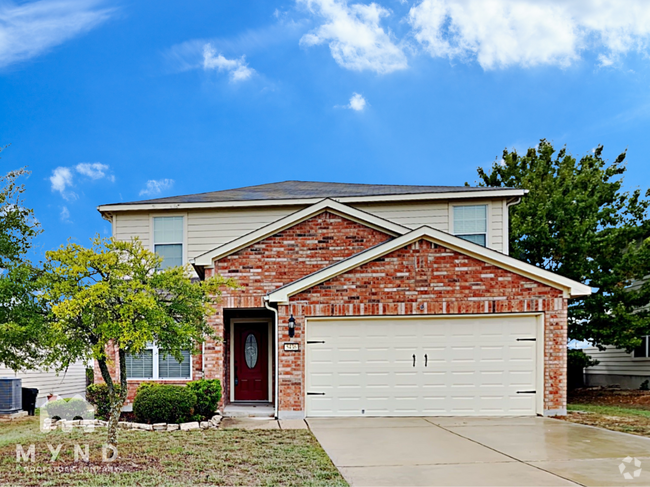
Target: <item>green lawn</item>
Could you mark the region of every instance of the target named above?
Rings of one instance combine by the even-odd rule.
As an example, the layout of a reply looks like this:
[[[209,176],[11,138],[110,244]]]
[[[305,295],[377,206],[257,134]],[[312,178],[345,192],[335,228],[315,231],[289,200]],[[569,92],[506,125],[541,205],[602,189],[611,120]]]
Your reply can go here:
[[[184,486],[196,484],[209,485],[249,485],[272,486],[277,485],[346,486],[346,483],[311,433],[306,430],[210,430],[186,432],[165,432],[119,431],[119,459],[112,463],[103,463],[101,459],[101,445],[105,442],[106,434],[104,428],[92,433],[55,431],[50,433],[40,433],[38,416],[18,422],[0,425],[0,484],[7,485],[49,486],[60,485],[132,485],[147,486],[151,485]],[[16,463],[16,444],[21,444],[26,452],[30,444],[35,444],[35,463]],[[74,462],[74,444],[89,445],[90,462]],[[63,444],[58,460],[52,463],[47,443],[54,447]]]
[[[650,410],[636,407],[623,406],[580,403],[575,403],[568,404],[568,414],[566,418],[569,421],[642,436],[650,437]]]
[[[612,406],[608,406],[589,404],[569,404],[567,407],[568,411],[580,411],[600,414],[604,415],[623,416],[638,416],[650,419],[650,410],[643,409]]]

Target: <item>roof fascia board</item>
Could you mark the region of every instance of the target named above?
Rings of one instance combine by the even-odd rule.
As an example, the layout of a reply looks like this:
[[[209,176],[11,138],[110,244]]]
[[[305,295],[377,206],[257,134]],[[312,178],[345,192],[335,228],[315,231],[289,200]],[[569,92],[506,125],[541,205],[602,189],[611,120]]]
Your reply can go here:
[[[437,244],[483,261],[561,290],[571,297],[585,296],[591,294],[591,288],[583,284],[536,267],[495,251],[477,245],[427,226],[422,226],[407,234],[368,250],[281,288],[268,294],[268,301],[282,304],[288,302],[290,297],[312,287],[374,260],[424,238]]]
[[[483,191],[470,191],[456,192],[434,193],[392,195],[370,196],[357,196],[332,198],[345,203],[377,202],[433,200],[448,199],[488,199],[517,196],[524,196],[528,191],[519,189],[507,189],[505,190]]]
[[[315,204],[284,217],[263,227],[202,254],[193,259],[192,265],[197,266],[212,266],[213,261],[224,257],[263,239],[280,232],[325,211],[329,211],[333,213],[364,225],[395,236],[402,235],[412,231],[408,228],[330,199],[324,199]]]
[[[179,203],[158,203],[114,205],[103,205],[97,207],[99,212],[147,211],[192,209],[228,208],[237,207],[281,206],[313,205],[324,198],[288,198],[286,199],[277,199],[238,201]],[[456,199],[489,199],[506,197],[521,196],[526,194],[528,190],[514,189],[503,189],[491,191],[475,191],[428,193],[392,195],[333,197],[328,198],[343,203],[353,203],[395,201],[410,201]]]

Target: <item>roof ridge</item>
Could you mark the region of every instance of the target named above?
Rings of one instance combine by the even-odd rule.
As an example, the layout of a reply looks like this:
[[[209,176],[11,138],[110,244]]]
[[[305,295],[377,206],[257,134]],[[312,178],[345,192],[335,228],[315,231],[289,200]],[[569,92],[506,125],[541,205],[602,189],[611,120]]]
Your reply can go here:
[[[164,197],[110,204],[100,206],[119,206],[139,204],[167,204],[233,202],[304,199],[342,198],[396,196],[427,194],[486,192],[504,190],[504,188],[466,186],[390,184],[354,183],[292,180],[286,180],[279,182],[267,183],[206,192]],[[515,188],[505,188],[507,190],[518,190]]]

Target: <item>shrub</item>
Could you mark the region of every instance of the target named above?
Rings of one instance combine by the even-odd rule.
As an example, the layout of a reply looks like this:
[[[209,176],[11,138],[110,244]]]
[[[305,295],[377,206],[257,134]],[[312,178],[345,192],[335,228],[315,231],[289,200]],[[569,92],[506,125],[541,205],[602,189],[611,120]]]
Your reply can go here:
[[[92,384],[87,387],[86,392],[86,400],[96,406],[95,418],[103,420],[108,420],[110,415],[110,405],[108,387],[105,383],[100,383],[98,384]],[[115,391],[118,395],[121,389],[120,385],[114,384]]]
[[[640,384],[640,388],[639,389],[643,391],[647,391],[650,390],[650,380],[645,380]]]
[[[567,363],[568,367],[582,368],[594,366],[598,365],[599,361],[594,359],[581,350],[577,349],[567,349]]]
[[[160,385],[162,385],[161,384],[154,382],[143,382],[141,383],[140,383],[137,389],[136,394],[146,389]]]
[[[70,420],[79,419],[88,419],[91,415],[86,401],[80,398],[66,398],[48,402],[43,408],[51,418]]]
[[[222,387],[219,379],[201,379],[187,384],[187,388],[191,390],[196,394],[197,400],[195,410],[195,414],[201,416],[201,419],[208,419],[213,416],[217,408],[222,395]]]
[[[138,421],[148,423],[177,423],[186,421],[192,418],[197,400],[196,394],[187,387],[161,384],[154,387],[147,387],[137,392],[133,405],[133,413]]]

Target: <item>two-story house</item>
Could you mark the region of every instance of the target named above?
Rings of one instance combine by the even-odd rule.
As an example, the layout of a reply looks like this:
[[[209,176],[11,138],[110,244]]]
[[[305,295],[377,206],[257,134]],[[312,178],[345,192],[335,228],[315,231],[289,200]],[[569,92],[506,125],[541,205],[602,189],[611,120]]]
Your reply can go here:
[[[587,286],[508,257],[508,208],[526,195],[524,190],[496,188],[378,185],[289,181],[213,192],[99,206],[100,214],[112,224],[114,238],[126,240],[135,237],[164,258],[165,267],[190,263],[200,279],[217,273],[236,279],[242,288],[225,293],[210,320],[221,340],[205,342],[198,356],[187,352],[181,364],[152,346],[144,354],[128,358],[129,399],[140,381],[150,380],[180,383],[201,377],[222,379],[225,407],[250,404],[266,405],[280,418],[323,416],[558,415],[566,412],[567,299],[591,293]]]

